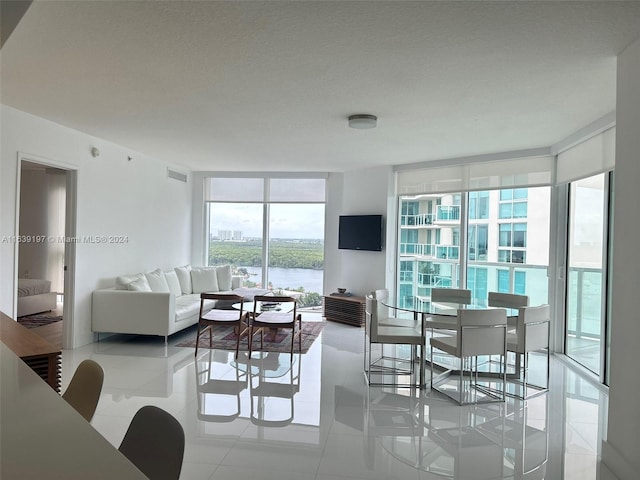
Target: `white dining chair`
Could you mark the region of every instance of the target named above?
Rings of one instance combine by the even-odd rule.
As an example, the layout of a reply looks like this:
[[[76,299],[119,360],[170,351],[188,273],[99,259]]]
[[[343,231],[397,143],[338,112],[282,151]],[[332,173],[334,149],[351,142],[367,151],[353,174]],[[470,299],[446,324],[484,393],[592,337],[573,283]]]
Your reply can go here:
[[[516,353],[516,376],[509,375],[510,383],[515,383],[520,387],[518,392],[509,394],[522,399],[526,399],[548,390],[549,384],[550,354],[549,350],[550,318],[551,309],[549,304],[538,306],[520,307],[515,331],[507,333],[507,351]],[[544,382],[538,383],[531,380],[531,366],[528,354],[541,351],[546,360],[546,370],[536,369],[536,373],[546,371],[546,378]]]
[[[423,347],[425,343],[423,330],[420,324],[413,328],[379,325],[378,316],[377,301],[373,294],[366,295],[365,318],[366,316],[365,327],[364,369],[365,378],[369,386],[387,386],[408,387],[415,386],[416,363],[415,348],[411,348],[409,359],[401,357],[395,354],[390,356],[384,354],[384,345],[392,345],[396,347],[403,345],[414,347],[419,346]],[[375,345],[380,345],[380,355],[373,356],[371,348]],[[399,383],[398,376],[409,376],[410,383]],[[382,379],[379,383],[372,380],[373,375],[382,375]],[[419,367],[420,379],[424,378],[422,370],[424,362],[420,362]],[[395,378],[392,382],[386,383],[385,378],[390,376]]]
[[[488,306],[516,309],[518,308],[529,306],[529,297],[525,295],[507,293],[497,292],[488,292]]]
[[[383,326],[392,326],[414,328],[420,324],[419,318],[401,318],[397,317],[397,310],[389,306],[389,293],[388,289],[379,289],[372,293],[377,301],[377,305],[378,325]]]
[[[471,290],[467,289],[443,288],[431,288],[431,302],[437,302],[450,303],[467,304],[471,304]]]
[[[435,337],[430,338],[431,356],[431,388],[455,400],[461,405],[473,403],[503,402],[505,400],[507,335],[506,313],[505,309],[458,309],[457,330],[451,336]],[[460,367],[458,374],[458,381],[457,390],[453,389],[450,382],[446,382],[448,388],[439,388],[434,381],[434,349],[459,359]],[[500,355],[501,359],[499,369],[502,387],[498,390],[480,384],[481,373],[477,370],[478,364],[476,356]],[[468,370],[469,378],[465,381],[465,374]],[[491,383],[495,378],[486,377]]]

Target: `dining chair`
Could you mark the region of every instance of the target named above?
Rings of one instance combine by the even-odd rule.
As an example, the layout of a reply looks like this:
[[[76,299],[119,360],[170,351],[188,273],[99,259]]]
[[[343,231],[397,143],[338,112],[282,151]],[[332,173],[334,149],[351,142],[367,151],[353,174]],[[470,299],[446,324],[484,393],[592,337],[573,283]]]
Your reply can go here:
[[[378,325],[385,326],[393,326],[414,328],[419,324],[417,318],[400,318],[390,315],[390,310],[396,310],[388,306],[389,294],[388,289],[378,289],[373,292],[374,296],[377,301],[377,305]]]
[[[411,353],[408,360],[397,356],[385,356],[384,351],[384,345],[392,345],[396,347],[403,345],[414,347],[419,346],[423,347],[425,343],[423,330],[420,324],[413,328],[378,325],[378,302],[372,293],[366,296],[365,319],[364,375],[369,386],[393,386],[410,387],[416,385],[415,377],[416,363],[415,348],[411,348]],[[391,383],[384,383],[385,376],[399,377],[408,375],[411,379],[409,384],[399,383],[395,380]],[[371,348],[375,344],[379,344],[381,349],[380,355],[374,361]],[[372,374],[382,376],[382,382],[374,382],[371,378]],[[423,362],[419,363],[420,379],[424,378],[422,370]]]
[[[239,357],[238,356],[240,340],[249,330],[245,320],[245,313],[243,309],[244,299],[242,296],[234,294],[210,293],[200,293],[200,308],[195,351],[195,355],[197,355],[200,337],[207,331],[209,332],[209,348],[212,349],[213,331],[214,326],[234,327],[237,336],[236,345],[235,358]],[[212,309],[205,313],[205,306],[207,301],[224,302],[230,304],[234,304],[239,303],[239,309]]]
[[[463,304],[471,304],[471,290],[467,289],[443,288],[431,288],[431,301],[434,302],[454,303]]]
[[[510,381],[520,386],[520,392],[512,395],[522,399],[527,399],[537,394],[548,390],[549,386],[550,356],[549,348],[550,320],[551,309],[550,305],[520,307],[515,331],[507,334],[507,351],[516,353],[516,379],[509,375]],[[531,370],[529,353],[545,351],[546,361],[546,370],[537,369],[534,371],[538,374],[542,371],[546,371],[546,378],[544,384],[532,382],[530,378]],[[534,393],[528,394],[528,389],[532,389]]]
[[[264,351],[264,335],[265,329],[270,329],[272,332],[278,329],[291,329],[291,340],[290,361],[293,361],[293,355],[296,336],[298,339],[299,351],[302,352],[302,322],[301,315],[296,313],[296,309],[297,303],[296,298],[289,296],[278,296],[258,295],[254,297],[254,307],[250,321],[249,338],[249,354],[251,354],[253,347],[253,336],[260,333],[260,349]]]
[[[497,292],[488,292],[488,306],[497,307],[516,309],[521,307],[525,307],[529,305],[529,297],[525,295],[507,293]]]
[[[234,370],[235,377],[230,377],[228,370],[230,364],[229,357],[232,352],[209,350],[208,353],[196,359],[195,364],[197,399],[197,418],[206,422],[228,423],[238,418],[241,412],[241,393],[248,387],[248,376],[246,370],[241,370],[236,363]]]
[[[100,396],[103,384],[104,376],[104,372],[101,366],[96,362],[87,358],[79,364],[66,390],[61,397],[69,404],[89,422],[91,421],[95,412]]]
[[[169,413],[155,406],[147,405],[139,409],[134,416],[119,447],[119,451],[124,455],[145,475],[151,480],[178,480],[182,469],[185,441],[184,431],[180,423]]]
[[[435,337],[430,338],[431,356],[431,388],[455,400],[461,405],[473,403],[504,402],[506,389],[507,322],[505,309],[458,309],[457,328],[451,336]],[[437,388],[434,382],[434,348],[459,359],[460,367],[458,374],[458,381],[457,390]],[[499,367],[502,387],[496,394],[494,389],[479,384],[480,374],[476,356],[500,355],[501,359]],[[470,378],[465,382],[465,374],[467,370]],[[479,394],[483,394],[483,399],[479,399]]]

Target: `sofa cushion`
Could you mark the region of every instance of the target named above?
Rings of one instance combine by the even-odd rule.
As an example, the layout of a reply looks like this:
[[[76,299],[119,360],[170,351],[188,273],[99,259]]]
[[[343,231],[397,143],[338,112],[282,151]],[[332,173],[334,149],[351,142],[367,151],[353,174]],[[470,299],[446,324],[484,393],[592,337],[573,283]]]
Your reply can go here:
[[[216,270],[218,289],[221,291],[227,291],[232,289],[232,280],[231,265],[225,265],[223,266],[217,266]]]
[[[168,284],[163,272],[159,269],[154,270],[154,271],[146,273],[145,276],[148,282],[152,292],[169,293],[170,291]]]
[[[189,294],[176,298],[175,305],[175,321],[180,321],[188,318],[192,316],[198,316],[200,307],[200,294]],[[210,310],[215,306],[215,301],[209,300],[205,300],[204,308],[205,312]]]
[[[174,296],[178,297],[182,295],[182,291],[181,286],[179,280],[175,271],[171,271],[167,272],[164,272],[165,279],[166,279],[169,290]]]
[[[150,292],[152,291],[147,279],[144,275],[129,283],[128,282],[127,288],[128,290],[135,291]]]
[[[193,293],[192,287],[191,272],[191,265],[187,265],[182,267],[177,267],[173,270],[176,272],[181,288],[183,294],[187,295]]]
[[[136,274],[129,274],[116,277],[116,287],[114,287],[118,290],[128,290],[128,285],[135,280],[140,279],[138,278],[144,277],[144,273],[138,273]]]
[[[218,292],[219,290],[218,285],[216,267],[194,267],[191,271],[192,287],[193,293],[212,292]]]

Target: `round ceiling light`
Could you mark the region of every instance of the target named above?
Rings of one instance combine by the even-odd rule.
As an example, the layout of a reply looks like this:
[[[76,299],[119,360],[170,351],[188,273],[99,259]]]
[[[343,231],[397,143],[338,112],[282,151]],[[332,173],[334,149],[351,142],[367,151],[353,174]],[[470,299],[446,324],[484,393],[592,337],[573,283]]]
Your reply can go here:
[[[365,114],[356,114],[348,117],[349,127],[359,129],[366,129],[375,128],[377,124],[377,118],[375,115]]]

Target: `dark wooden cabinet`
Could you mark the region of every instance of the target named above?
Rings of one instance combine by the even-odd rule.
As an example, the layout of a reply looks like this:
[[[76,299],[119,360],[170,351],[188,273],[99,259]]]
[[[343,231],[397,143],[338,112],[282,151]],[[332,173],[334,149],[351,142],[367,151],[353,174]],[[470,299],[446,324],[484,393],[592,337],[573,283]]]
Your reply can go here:
[[[366,302],[364,297],[352,296],[330,295],[324,297],[324,315],[327,320],[358,326],[362,326],[365,322],[365,310]]]

